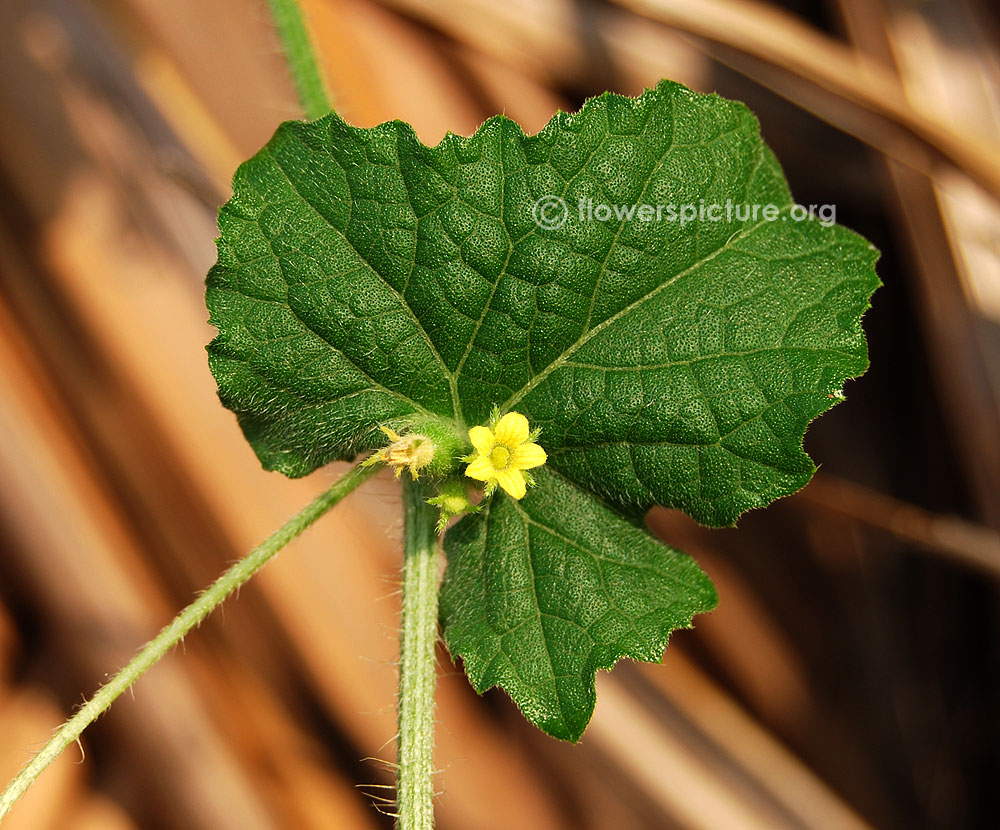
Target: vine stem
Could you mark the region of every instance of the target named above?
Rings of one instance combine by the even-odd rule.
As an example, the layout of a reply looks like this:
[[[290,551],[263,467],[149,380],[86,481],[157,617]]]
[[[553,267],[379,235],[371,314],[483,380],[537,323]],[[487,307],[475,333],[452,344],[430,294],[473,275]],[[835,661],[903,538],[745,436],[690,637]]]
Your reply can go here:
[[[438,625],[439,565],[439,542],[436,530],[437,511],[427,503],[429,492],[420,481],[404,481],[403,494],[404,516],[404,548],[400,671],[399,686],[399,738],[397,776],[397,827],[401,830],[432,830],[434,822],[433,810],[434,692],[436,677],[436,648]]]
[[[0,796],[0,821],[4,817],[44,769],[94,721],[147,670],[157,662],[216,607],[257,572],[284,547],[375,472],[375,467],[354,467],[283,526],[226,571],[141,649],[137,655],[56,731],[52,738],[22,769]]]
[[[267,0],[289,65],[294,83],[307,118],[313,120],[328,114],[332,108],[329,93],[307,30],[305,19],[298,0]]]

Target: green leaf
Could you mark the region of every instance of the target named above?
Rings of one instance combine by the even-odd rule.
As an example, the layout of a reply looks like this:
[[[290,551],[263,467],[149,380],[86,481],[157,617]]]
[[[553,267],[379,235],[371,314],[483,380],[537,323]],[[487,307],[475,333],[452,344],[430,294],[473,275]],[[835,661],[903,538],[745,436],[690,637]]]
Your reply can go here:
[[[843,381],[864,371],[868,359],[859,320],[876,285],[874,248],[846,229],[787,220],[792,203],[778,165],[759,137],[757,122],[743,105],[665,82],[635,100],[605,93],[574,115],[560,113],[537,135],[527,137],[504,116],[490,119],[470,138],[448,135],[436,148],[423,147],[409,126],[396,121],[370,129],[352,128],[333,114],[313,123],[290,122],[236,174],[233,197],[220,212],[219,260],[209,277],[208,304],[219,335],[209,349],[223,402],[235,411],[265,467],[296,476],[380,444],[374,425],[425,411],[453,419],[462,427],[484,422],[492,405],[517,409],[542,428],[553,467],[610,502],[641,510],[655,503],[682,508],[704,524],[731,524],[740,513],[803,487],[815,469],[800,445],[807,423],[838,401]],[[532,206],[547,194],[607,203],[778,205],[783,214],[778,221],[706,222],[581,221],[575,208],[559,230],[542,230],[533,222]]]
[[[574,114],[559,113],[535,136],[501,115],[487,121],[469,138],[450,135],[428,148],[400,121],[359,130],[332,114],[312,123],[288,122],[235,176],[233,198],[220,210],[219,260],[208,276],[207,303],[218,334],[208,350],[223,403],[233,410],[264,466],[295,477],[386,443],[377,426],[438,422],[464,438],[468,427],[486,422],[491,409],[520,411],[537,427],[550,461],[521,505],[500,494],[449,533],[447,640],[480,688],[498,681],[542,727],[562,736],[577,736],[593,706],[592,671],[625,653],[651,660],[670,630],[710,604],[692,564],[682,589],[665,580],[661,606],[638,603],[660,628],[636,628],[614,644],[596,640],[591,653],[556,620],[586,620],[598,593],[574,591],[571,610],[540,594],[529,634],[576,677],[553,687],[524,682],[522,662],[483,664],[493,645],[483,615],[505,601],[494,589],[527,574],[539,551],[551,563],[557,522],[580,520],[581,527],[565,534],[605,564],[641,555],[659,566],[673,558],[633,521],[653,504],[681,508],[703,524],[731,525],[742,512],[804,487],[815,468],[801,446],[808,422],[842,399],[842,384],[868,367],[861,318],[877,283],[874,247],[853,232],[812,219],[794,222],[794,205],[778,164],[746,106],[664,82],[635,99],[604,93]],[[600,206],[644,205],[663,206],[660,220],[618,216],[602,222]],[[722,220],[670,221],[670,206],[722,206]],[[498,560],[510,564],[505,576],[481,577]],[[483,607],[455,601],[464,591]],[[535,553],[520,545],[541,536]],[[565,562],[584,561],[564,547]],[[475,540],[492,542],[473,554]]]
[[[690,626],[693,615],[711,610],[718,600],[711,582],[689,557],[658,542],[644,530],[628,522],[558,474],[543,468],[523,501],[493,497],[482,512],[465,518],[447,534],[448,576],[440,599],[449,649],[462,656],[469,679],[479,693],[497,685],[508,691],[529,720],[554,737],[576,741],[591,718],[595,702],[595,671],[610,668],[624,656],[650,662],[659,661],[672,629]]]

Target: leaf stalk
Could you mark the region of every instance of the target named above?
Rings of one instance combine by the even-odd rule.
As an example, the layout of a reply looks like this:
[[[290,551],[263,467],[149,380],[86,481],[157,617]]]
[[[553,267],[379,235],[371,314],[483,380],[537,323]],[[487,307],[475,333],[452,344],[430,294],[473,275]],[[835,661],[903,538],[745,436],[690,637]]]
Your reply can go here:
[[[400,674],[399,681],[399,736],[397,778],[397,827],[401,830],[432,830],[434,824],[433,805],[434,692],[436,680],[436,647],[438,630],[439,542],[436,529],[437,511],[426,501],[431,494],[423,482],[403,480],[404,523],[404,548]]]

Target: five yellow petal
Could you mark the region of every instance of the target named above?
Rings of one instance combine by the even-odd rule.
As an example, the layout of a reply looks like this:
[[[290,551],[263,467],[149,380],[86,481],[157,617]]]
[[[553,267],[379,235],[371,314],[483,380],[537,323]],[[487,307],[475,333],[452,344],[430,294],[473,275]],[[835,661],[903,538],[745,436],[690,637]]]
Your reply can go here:
[[[526,493],[526,480],[523,471],[509,468],[501,471],[498,471],[496,475],[499,486],[515,499],[521,499]]]
[[[529,439],[531,435],[530,426],[526,417],[516,412],[509,412],[497,421],[492,430],[486,426],[474,426],[469,431],[469,438],[476,452],[465,471],[465,475],[487,483],[487,495],[492,487],[499,486],[515,499],[521,499],[526,493],[527,480],[524,471],[545,464],[547,457],[543,448]]]
[[[498,421],[494,430],[495,441],[513,449],[528,440],[530,429],[527,418],[518,412],[509,412]]]
[[[470,463],[466,470],[466,475],[475,479],[482,481],[486,481],[494,476],[495,470],[490,460],[488,455],[479,455]]]
[[[494,444],[494,436],[492,431],[486,426],[474,426],[469,431],[469,438],[475,450],[482,455],[489,455]]]
[[[526,442],[515,448],[512,454],[512,462],[513,466],[519,469],[524,470],[544,465],[547,460],[547,456],[544,450],[538,444],[530,442]]]

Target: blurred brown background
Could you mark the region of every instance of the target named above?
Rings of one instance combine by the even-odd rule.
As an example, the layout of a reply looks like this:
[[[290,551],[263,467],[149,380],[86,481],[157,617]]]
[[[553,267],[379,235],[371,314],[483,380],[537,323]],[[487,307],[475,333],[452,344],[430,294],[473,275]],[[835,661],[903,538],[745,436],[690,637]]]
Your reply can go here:
[[[720,610],[675,637],[663,666],[625,664],[600,679],[595,722],[577,747],[551,741],[526,724],[500,692],[478,699],[442,651],[437,762],[441,830],[705,828],[983,828],[1000,826],[998,581],[1000,574],[1000,15],[990,0],[838,0],[771,3],[730,0],[305,0],[339,112],[361,126],[401,117],[429,143],[504,111],[530,131],[606,87],[633,95],[662,77],[748,101],[802,203],[836,203],[838,219],[881,247],[883,287],[867,317],[873,367],[809,433],[806,446],[823,469],[804,492],[744,518],[736,530],[708,531],[664,510],[650,516],[655,530],[696,557],[720,586]],[[2,0],[0,24],[0,779],[10,777],[62,718],[211,579],[334,479],[336,468],[293,482],[261,471],[230,414],[219,406],[205,359],[204,275],[214,258],[214,217],[236,165],[299,109],[262,0]],[[46,772],[3,827],[17,830],[389,828],[370,800],[390,797],[388,761],[393,757],[399,510],[395,483],[379,477],[324,519],[121,699],[75,748]]]

